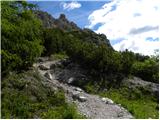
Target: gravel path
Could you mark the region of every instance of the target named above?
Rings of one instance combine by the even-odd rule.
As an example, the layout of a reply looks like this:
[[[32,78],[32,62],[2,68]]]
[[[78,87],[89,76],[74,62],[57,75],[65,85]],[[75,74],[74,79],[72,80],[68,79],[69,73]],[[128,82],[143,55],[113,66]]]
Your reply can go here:
[[[56,76],[54,71],[49,69],[50,70],[42,70],[37,66],[42,65],[43,65],[49,68],[51,65],[56,63],[58,61],[45,61],[43,62],[34,64],[34,67],[38,68],[38,70],[40,73],[40,74],[44,76],[47,71],[48,73],[52,76],[48,77],[47,82],[50,81],[48,82],[52,83],[53,87],[55,87],[63,89],[65,91],[65,95],[67,99],[67,101],[71,103],[75,103],[77,106],[77,108],[81,114],[85,115],[87,118],[94,119],[125,119],[129,119],[134,117],[125,109],[121,106],[116,104],[110,99],[106,98],[102,98],[96,95],[92,95],[87,93],[80,88],[64,83],[58,81],[55,76]]]

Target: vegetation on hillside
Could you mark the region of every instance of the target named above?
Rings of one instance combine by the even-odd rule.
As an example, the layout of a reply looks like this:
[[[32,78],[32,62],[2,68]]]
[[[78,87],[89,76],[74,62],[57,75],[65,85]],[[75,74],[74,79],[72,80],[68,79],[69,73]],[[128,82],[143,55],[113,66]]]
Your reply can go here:
[[[79,28],[67,31],[68,28],[60,26],[66,30],[58,29],[58,26],[51,28],[42,27],[42,21],[36,17],[33,11],[36,9],[36,6],[23,1],[3,1],[1,4],[1,32],[2,46],[1,50],[2,62],[2,118],[32,118],[36,115],[42,118],[82,118],[76,111],[75,107],[68,105],[65,101],[63,92],[53,93],[47,92],[50,91],[41,84],[37,75],[25,72],[24,71],[29,69],[34,63],[36,58],[40,56],[49,56],[60,59],[68,57],[72,62],[76,62],[83,68],[89,71],[87,74],[93,78],[88,82],[84,83],[82,87],[91,92],[96,85],[99,88],[108,88],[112,89],[119,88],[123,79],[132,75],[137,76],[147,81],[158,83],[159,81],[159,61],[158,57],[152,56],[151,57],[133,53],[133,52],[127,50],[122,52],[115,51],[111,46],[106,36],[102,34],[97,34],[88,29],[81,30]],[[134,106],[135,104],[141,105],[141,103],[145,98],[135,102],[137,98],[133,101],[134,111],[130,106],[129,98],[125,98],[125,95],[120,95],[120,91],[117,90],[107,94],[109,96],[114,100],[122,104],[127,103],[126,107],[138,118],[143,118],[150,117],[157,118],[157,114],[154,109],[152,114],[146,115],[146,113],[143,115],[136,112],[135,110],[141,111],[145,109]],[[152,101],[150,109],[154,108],[158,102],[146,97],[149,102]],[[34,79],[32,80],[37,82],[37,86],[36,90],[32,89],[34,84],[29,78],[25,78],[25,76],[29,76]],[[62,19],[57,25],[58,25],[64,21]],[[64,53],[64,55],[58,55],[58,53]],[[25,88],[27,84],[30,88]],[[12,72],[18,73],[13,75]],[[56,54],[53,57],[52,54]],[[124,91],[128,93],[128,90]],[[95,93],[99,90],[95,91]]]
[[[64,92],[62,91],[55,93],[48,88],[42,84],[42,79],[37,72],[32,71],[28,72],[23,72],[23,70],[27,70],[30,66],[31,67],[36,58],[40,56],[44,47],[42,41],[42,28],[40,20],[37,19],[32,12],[34,5],[26,3],[28,2],[16,1],[18,2],[2,2],[2,48],[1,52],[2,58],[2,92],[1,96],[2,100],[1,113],[2,111],[1,117],[4,118],[46,118],[83,118],[76,110],[76,106],[68,104],[65,100]]]
[[[33,71],[29,71],[22,73],[17,74],[15,73],[10,74],[2,80],[2,91],[1,110],[2,114],[1,115],[3,119],[8,119],[15,118],[13,119],[39,118],[44,118],[51,119],[55,118],[68,119],[85,118],[77,112],[76,107],[74,104],[68,104],[65,99],[64,93],[62,90],[56,91],[54,90],[50,87],[43,84],[44,78],[35,70]]]
[[[43,33],[44,39],[44,45],[46,49],[47,50],[43,53],[46,55],[51,55],[52,53],[65,52],[69,56],[72,61],[76,62],[86,69],[89,69],[91,75],[96,77],[93,78],[106,81],[113,83],[115,80],[115,84],[120,83],[123,78],[128,76],[131,75],[135,75],[145,80],[158,83],[158,70],[159,64],[157,58],[156,60],[148,56],[144,56],[139,54],[136,54],[128,50],[121,52],[114,51],[112,47],[110,45],[106,44],[95,44],[95,42],[92,42],[92,37],[88,38],[88,40],[84,40],[86,35],[84,35],[82,31],[81,36],[82,37],[76,36],[78,35],[73,32],[67,32],[67,33],[59,29],[51,28],[53,29],[45,29]],[[102,41],[105,41],[106,37],[105,39]]]
[[[159,118],[159,114],[158,109],[159,111],[159,105],[157,99],[156,99],[152,96],[151,96],[145,92],[137,88],[138,89],[131,89],[126,87],[122,87],[119,89],[113,89],[108,92],[103,92],[99,93],[101,96],[110,98],[115,102],[118,104],[120,104],[124,107],[131,113],[132,113],[135,118],[140,119],[138,118],[144,119],[153,118],[155,119]]]
[[[1,2],[2,9],[1,10],[2,13],[1,18],[2,16],[1,23],[1,31],[2,31],[1,35],[2,43],[1,41],[2,46],[1,50],[2,60],[2,76],[6,73],[11,70],[17,70],[17,71],[26,69],[33,64],[33,63],[35,59],[36,58],[41,55],[43,48],[42,42],[42,38],[41,33],[42,35],[41,22],[32,14],[32,10],[35,6],[31,4],[26,4],[28,3],[20,1],[14,2],[7,2],[3,1],[5,2]]]

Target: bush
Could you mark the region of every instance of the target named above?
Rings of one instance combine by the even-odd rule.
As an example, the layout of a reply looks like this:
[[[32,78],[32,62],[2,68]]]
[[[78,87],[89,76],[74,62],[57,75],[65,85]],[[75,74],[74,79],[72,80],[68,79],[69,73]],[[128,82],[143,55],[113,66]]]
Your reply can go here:
[[[57,107],[52,108],[47,111],[48,112],[44,112],[41,114],[41,118],[46,119],[54,119],[52,118],[57,119],[78,119],[76,118],[81,119],[85,118],[81,115],[77,113],[76,108],[73,104],[68,104],[70,105],[66,104],[63,104],[63,106]]]
[[[152,59],[147,59],[149,60],[145,60],[144,62],[135,62],[133,65],[132,70],[132,74],[141,78],[144,80],[157,83],[159,82],[159,72],[158,67],[159,69],[159,64],[155,61]]]
[[[5,73],[10,70],[22,70],[26,69],[30,66],[31,66],[35,59],[37,57],[41,55],[43,48],[41,39],[41,32],[42,28],[41,23],[38,19],[35,18],[29,6],[31,4],[27,4],[27,2],[20,2],[14,1],[10,2],[8,1],[4,1],[6,2],[2,2],[2,22],[1,26],[2,30],[1,36],[2,42],[2,53],[1,51],[2,57],[2,63],[3,61],[2,68],[2,73]]]

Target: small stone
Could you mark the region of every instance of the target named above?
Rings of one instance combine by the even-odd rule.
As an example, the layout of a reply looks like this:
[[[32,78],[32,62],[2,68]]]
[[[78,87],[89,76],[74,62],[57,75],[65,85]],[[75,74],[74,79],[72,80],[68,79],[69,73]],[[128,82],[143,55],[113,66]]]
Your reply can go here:
[[[123,115],[123,112],[119,112],[118,115],[118,117],[123,117],[124,113]]]
[[[84,102],[88,99],[86,97],[82,96],[81,96],[79,91],[76,91],[72,93],[72,98],[75,100],[77,100],[81,102]]]
[[[43,62],[46,61],[42,58],[38,58],[37,61],[39,62]]]
[[[103,92],[107,92],[109,90],[105,88],[103,91]]]
[[[53,78],[50,72],[46,72],[44,76],[51,80],[53,79]]]
[[[61,61],[57,62],[51,65],[50,68],[51,69],[59,68],[63,68],[63,66],[61,62],[59,62]]]
[[[83,96],[79,96],[78,100],[81,102],[83,102],[87,101],[87,98]]]
[[[78,99],[80,92],[78,91],[74,92],[72,92],[72,97],[74,100]]]
[[[121,104],[117,104],[117,105],[121,107]]]
[[[80,88],[76,87],[75,90],[81,92],[82,92],[84,91]]]
[[[48,67],[44,65],[39,65],[39,67],[38,65],[39,69],[44,70],[49,70],[49,67]]]
[[[68,79],[67,83],[70,84],[74,81],[74,78],[72,77]]]
[[[114,103],[111,99],[107,98],[102,98],[103,99],[101,100],[107,104],[113,104]]]

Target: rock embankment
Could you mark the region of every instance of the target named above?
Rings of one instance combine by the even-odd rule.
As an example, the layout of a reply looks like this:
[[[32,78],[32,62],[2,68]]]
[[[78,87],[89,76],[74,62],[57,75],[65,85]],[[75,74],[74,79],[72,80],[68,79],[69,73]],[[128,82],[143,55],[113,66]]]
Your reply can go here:
[[[39,73],[46,78],[46,83],[50,82],[52,86],[55,90],[58,89],[63,89],[65,92],[66,97],[68,102],[76,104],[77,108],[81,114],[85,115],[87,118],[96,119],[109,119],[114,118],[112,119],[124,118],[129,119],[134,117],[124,108],[120,105],[115,104],[111,99],[107,98],[102,98],[96,95],[92,95],[87,93],[83,90],[80,88],[73,86],[70,84],[68,83],[74,81],[76,75],[77,76],[84,76],[81,78],[85,78],[82,71],[81,73],[77,66],[75,67],[71,67],[70,65],[70,69],[62,69],[62,66],[60,65],[67,62],[61,61],[50,61],[47,59],[43,60],[41,57],[42,61],[35,64],[34,63],[34,67],[38,69]],[[60,68],[58,68],[55,66],[60,66]]]
[[[147,92],[149,94],[155,96],[158,100],[159,98],[159,84],[151,82],[145,81],[140,78],[136,77],[132,77],[134,78],[126,79],[123,81],[123,85],[127,87],[129,86],[129,88],[134,90],[135,89],[140,89]]]

